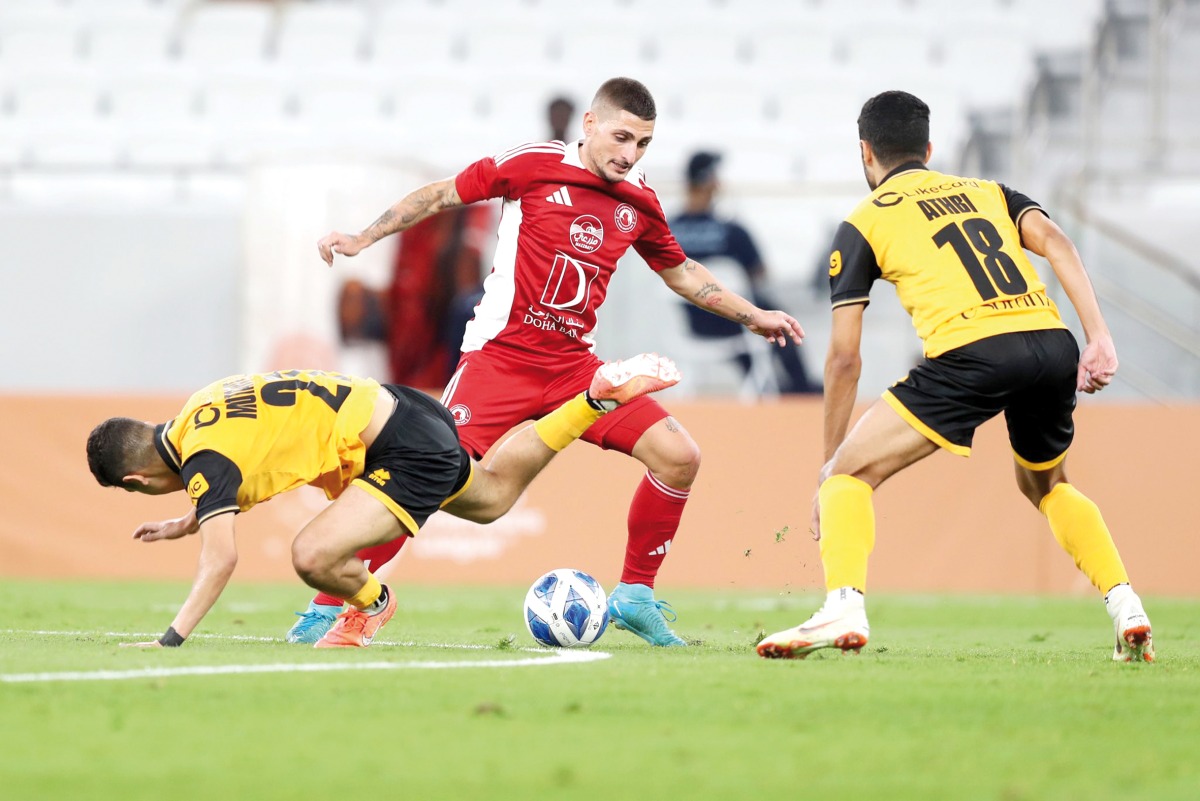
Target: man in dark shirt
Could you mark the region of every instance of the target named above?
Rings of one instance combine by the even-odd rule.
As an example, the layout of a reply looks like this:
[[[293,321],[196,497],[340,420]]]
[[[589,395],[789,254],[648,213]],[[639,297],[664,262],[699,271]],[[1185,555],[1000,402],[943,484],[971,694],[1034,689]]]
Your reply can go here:
[[[747,295],[758,305],[774,303],[768,299],[766,269],[758,249],[748,231],[736,221],[716,217],[714,201],[720,187],[715,171],[721,155],[703,151],[693,154],[687,166],[687,195],[683,211],[669,222],[682,249],[690,257],[718,267],[724,262],[744,272],[748,283]],[[797,349],[770,349],[781,371],[780,391],[786,393],[821,393],[821,385],[809,379]],[[690,332],[702,341],[742,336],[742,326],[689,304],[684,307]],[[753,368],[749,352],[741,352],[733,357],[745,375]]]

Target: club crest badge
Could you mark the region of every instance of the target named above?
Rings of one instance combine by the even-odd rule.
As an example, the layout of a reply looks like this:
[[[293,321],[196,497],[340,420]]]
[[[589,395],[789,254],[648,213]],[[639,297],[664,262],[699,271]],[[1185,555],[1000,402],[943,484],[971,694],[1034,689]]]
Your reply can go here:
[[[616,207],[614,214],[616,227],[622,232],[627,233],[633,231],[637,224],[637,214],[633,207],[628,204],[623,203]]]

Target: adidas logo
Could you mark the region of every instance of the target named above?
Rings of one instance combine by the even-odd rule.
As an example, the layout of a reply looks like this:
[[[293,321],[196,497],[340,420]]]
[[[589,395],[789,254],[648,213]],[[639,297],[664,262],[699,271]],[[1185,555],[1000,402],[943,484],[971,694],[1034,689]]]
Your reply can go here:
[[[667,541],[649,553],[648,555],[654,556],[659,555],[665,555],[670,549],[672,540],[667,540]]]
[[[566,186],[561,186],[558,190],[545,198],[548,202],[568,206],[573,206],[568,190]]]

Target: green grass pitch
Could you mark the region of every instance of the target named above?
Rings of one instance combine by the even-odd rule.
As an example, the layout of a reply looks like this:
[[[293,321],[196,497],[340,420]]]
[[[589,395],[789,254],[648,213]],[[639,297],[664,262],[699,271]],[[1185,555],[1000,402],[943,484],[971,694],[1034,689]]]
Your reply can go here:
[[[658,590],[680,613],[675,629],[694,643],[689,649],[653,650],[631,635],[610,629],[579,663],[534,646],[520,620],[524,588],[428,588],[394,585],[401,609],[371,649],[331,652],[284,644],[280,637],[309,595],[301,585],[233,584],[192,640],[179,650],[120,649],[133,634],[158,635],[187,593],[179,583],[6,582],[0,583],[0,792],[6,801],[33,799],[201,799],[404,798],[447,799],[735,799],[765,797],[904,799],[1189,799],[1200,798],[1200,601],[1146,598],[1160,659],[1152,665],[1112,664],[1110,623],[1098,599],[882,596],[869,598],[873,640],[860,656],[821,652],[804,661],[761,661],[750,649],[759,632],[796,624],[820,604],[817,596]]]

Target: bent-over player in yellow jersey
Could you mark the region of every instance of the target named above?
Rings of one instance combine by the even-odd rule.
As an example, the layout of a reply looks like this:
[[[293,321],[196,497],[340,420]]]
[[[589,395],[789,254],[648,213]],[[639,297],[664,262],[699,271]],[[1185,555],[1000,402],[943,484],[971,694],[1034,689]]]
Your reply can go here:
[[[306,484],[322,488],[333,502],[299,532],[292,545],[293,568],[311,586],[351,604],[317,643],[316,647],[367,646],[396,610],[395,598],[356,554],[365,548],[416,534],[429,516],[440,508],[475,522],[490,522],[506,512],[541,469],[603,414],[617,405],[677,383],[679,375],[671,361],[651,353],[599,366],[589,389],[504,442],[486,467],[477,467],[459,443],[453,417],[437,400],[410,388],[312,369],[226,377],[193,394],[176,418],[158,426],[129,418],[112,418],[98,425],[88,437],[88,464],[99,484],[154,495],[186,490],[194,509],[178,519],[142,524],[133,536],[146,542],[200,533],[199,567],[190,594],[164,636],[137,646],[180,646],[220,596],[236,564],[234,516],[278,494]]]
[[[872,192],[838,227],[829,258],[833,324],[825,372],[824,462],[813,507],[812,532],[819,542],[829,595],[823,607],[804,623],[765,638],[756,648],[763,657],[801,657],[820,647],[860,650],[870,635],[864,604],[868,559],[876,539],[872,492],[887,478],[938,449],[968,457],[976,427],[1000,413],[1005,415],[1020,490],[1046,516],[1055,538],[1104,597],[1116,632],[1115,660],[1153,660],[1151,627],[1097,506],[1068,482],[1064,462],[1074,434],[1072,416],[1078,391],[1095,392],[1109,384],[1117,368],[1115,348],[1080,257],[1069,239],[1032,199],[1000,183],[930,171],[929,108],[906,92],[890,91],[866,101],[858,121],[864,173]],[[890,281],[924,345],[923,361],[884,393],[847,434],[858,385],[863,314],[876,279]],[[1082,322],[1087,343],[1082,355],[1024,250],[1046,257]]]

